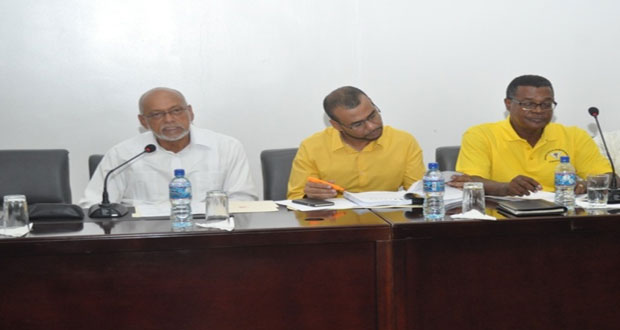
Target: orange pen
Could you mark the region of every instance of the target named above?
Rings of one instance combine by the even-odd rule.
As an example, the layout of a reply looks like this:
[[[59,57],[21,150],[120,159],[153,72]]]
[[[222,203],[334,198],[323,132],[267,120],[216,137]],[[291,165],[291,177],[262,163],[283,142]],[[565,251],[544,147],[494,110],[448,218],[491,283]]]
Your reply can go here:
[[[312,177],[308,177],[307,181],[311,182],[325,184],[330,186],[335,190],[340,192],[344,192],[345,190],[344,188],[338,185],[328,182],[327,181]]]

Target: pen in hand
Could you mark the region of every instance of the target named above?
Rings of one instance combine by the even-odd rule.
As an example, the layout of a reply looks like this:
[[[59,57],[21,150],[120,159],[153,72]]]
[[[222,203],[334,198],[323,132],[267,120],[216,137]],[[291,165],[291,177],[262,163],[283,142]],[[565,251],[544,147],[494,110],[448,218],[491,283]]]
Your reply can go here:
[[[328,182],[327,181],[312,177],[308,177],[307,181],[311,182],[325,184],[330,186],[335,190],[340,192],[344,192],[345,189],[342,187],[338,185]]]

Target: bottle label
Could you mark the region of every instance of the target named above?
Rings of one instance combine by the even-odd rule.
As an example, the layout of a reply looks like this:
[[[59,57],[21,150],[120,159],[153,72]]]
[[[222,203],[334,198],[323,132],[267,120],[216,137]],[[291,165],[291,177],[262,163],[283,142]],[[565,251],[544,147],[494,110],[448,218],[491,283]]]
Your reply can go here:
[[[423,191],[426,192],[443,192],[445,191],[444,182],[443,180],[424,180],[423,183]]]
[[[560,172],[561,173],[555,173],[555,185],[558,186],[574,186],[576,183],[576,177],[575,173],[565,172],[564,173]]]
[[[186,198],[191,199],[191,189],[190,187],[186,187],[178,186],[180,187],[172,186],[169,191],[170,195],[170,199],[184,199]]]

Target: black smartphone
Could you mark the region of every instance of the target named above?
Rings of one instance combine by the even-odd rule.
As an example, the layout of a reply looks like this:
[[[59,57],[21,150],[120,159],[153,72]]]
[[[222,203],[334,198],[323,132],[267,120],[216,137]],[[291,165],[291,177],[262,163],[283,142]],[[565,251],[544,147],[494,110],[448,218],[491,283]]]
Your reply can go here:
[[[334,205],[334,202],[329,201],[320,199],[306,198],[302,198],[304,199],[300,199],[292,200],[293,203],[301,204],[303,205],[315,207],[330,206]]]

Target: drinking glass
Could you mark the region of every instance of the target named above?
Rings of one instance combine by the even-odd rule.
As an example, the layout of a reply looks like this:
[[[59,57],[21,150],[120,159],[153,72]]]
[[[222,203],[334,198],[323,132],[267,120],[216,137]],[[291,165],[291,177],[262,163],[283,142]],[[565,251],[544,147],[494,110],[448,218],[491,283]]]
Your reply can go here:
[[[480,213],[485,214],[485,196],[483,184],[482,182],[466,182],[463,187],[462,213],[464,213],[474,209],[479,211]]]
[[[20,227],[27,226],[29,222],[29,219],[27,203],[25,195],[4,195],[3,214],[3,220],[2,218],[3,227],[7,229],[12,229]]]
[[[228,198],[227,193],[223,191],[216,190],[207,192],[206,199],[206,205],[205,220],[209,221],[212,220],[227,220],[229,217]]]
[[[608,190],[610,182],[610,174],[601,174],[599,175],[589,175],[587,178],[587,184],[588,206],[590,208],[606,208],[608,199]]]

